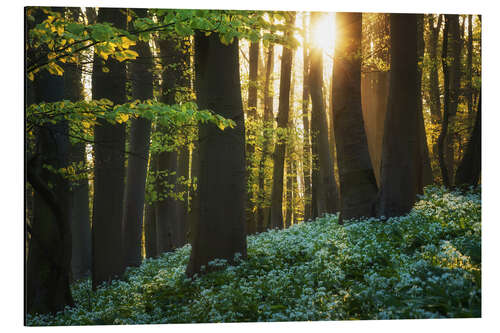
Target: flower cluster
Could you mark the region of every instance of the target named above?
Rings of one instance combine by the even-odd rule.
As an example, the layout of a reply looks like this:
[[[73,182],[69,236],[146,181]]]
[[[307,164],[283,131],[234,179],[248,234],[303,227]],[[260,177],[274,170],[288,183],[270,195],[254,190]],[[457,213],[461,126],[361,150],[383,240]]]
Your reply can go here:
[[[429,187],[409,215],[385,220],[374,218],[346,222],[344,226],[340,226],[336,215],[328,215],[311,222],[299,224],[282,231],[273,230],[248,237],[248,256],[244,261],[238,253],[235,267],[223,260],[214,260],[208,264],[217,268],[190,280],[184,273],[192,249],[188,245],[154,259],[146,259],[140,267],[129,269],[122,280],[103,285],[93,293],[89,280],[72,285],[76,305],[55,315],[28,316],[27,325],[69,325],[274,321],[423,318],[481,317],[481,204],[480,193],[477,189],[464,192],[450,192],[441,188]]]

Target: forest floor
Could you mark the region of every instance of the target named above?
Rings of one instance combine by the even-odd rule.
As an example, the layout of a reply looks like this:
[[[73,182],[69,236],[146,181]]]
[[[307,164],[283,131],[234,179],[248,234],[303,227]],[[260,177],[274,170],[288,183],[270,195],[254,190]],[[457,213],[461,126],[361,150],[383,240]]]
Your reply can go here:
[[[155,259],[146,259],[140,267],[127,270],[125,277],[92,291],[90,279],[72,285],[76,306],[55,315],[28,316],[27,325],[74,325],[231,322],[377,319],[481,317],[481,205],[480,188],[463,193],[446,191],[440,188],[430,187],[408,215],[383,221],[375,218],[349,222],[340,227],[335,214],[279,231],[274,230],[248,237],[248,257],[244,260],[237,257],[239,265],[231,266],[222,260],[216,260],[209,265],[218,270],[190,279],[184,276],[191,249],[189,245]]]

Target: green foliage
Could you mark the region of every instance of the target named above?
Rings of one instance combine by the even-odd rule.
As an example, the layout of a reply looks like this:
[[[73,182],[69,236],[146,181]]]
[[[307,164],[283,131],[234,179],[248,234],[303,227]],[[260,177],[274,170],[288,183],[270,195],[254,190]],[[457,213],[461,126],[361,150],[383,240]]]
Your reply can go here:
[[[384,220],[374,218],[346,222],[345,226],[338,225],[337,216],[326,216],[312,222],[299,224],[282,231],[275,230],[248,237],[248,258],[243,260],[236,255],[237,266],[230,266],[223,260],[213,260],[206,269],[219,268],[189,280],[184,274],[191,250],[189,245],[162,255],[157,259],[146,259],[140,267],[129,269],[122,281],[116,280],[102,286],[92,293],[89,280],[72,285],[76,306],[54,315],[27,316],[29,326],[44,325],[134,324],[161,323],[330,320],[481,317],[481,263],[480,258],[481,236],[481,206],[480,193],[476,190],[460,193],[433,187],[427,189],[425,194],[408,215]]]

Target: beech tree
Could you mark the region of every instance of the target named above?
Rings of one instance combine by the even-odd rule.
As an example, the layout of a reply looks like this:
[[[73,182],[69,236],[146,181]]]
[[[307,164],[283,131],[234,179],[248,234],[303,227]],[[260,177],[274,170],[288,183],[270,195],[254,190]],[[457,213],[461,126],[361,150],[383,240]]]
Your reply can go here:
[[[417,61],[417,18],[415,14],[390,14],[390,21],[391,31],[390,36],[391,48],[390,55],[391,63],[389,96],[384,128],[381,168],[381,186],[379,196],[379,215],[389,217],[403,215],[410,211],[416,199],[417,190],[417,170],[419,162],[417,158],[418,146],[418,110]]]
[[[130,138],[126,181],[123,223],[124,261],[124,266],[139,266],[142,261],[142,233],[146,179],[149,151],[151,128],[151,120],[143,117],[131,120],[130,131]],[[143,101],[153,98],[153,61],[151,49],[147,42],[139,40],[131,49],[137,52],[139,56],[129,64],[129,75],[131,82],[131,93],[134,100],[138,99]],[[135,14],[140,17],[147,17],[147,9],[136,9]]]
[[[333,96],[333,127],[335,132],[340,185],[340,214],[339,221],[346,219],[374,216],[378,189],[370,158],[361,105],[361,35],[362,13],[336,13],[337,38],[334,56],[334,67],[332,92]]]
[[[197,100],[200,107],[209,109],[222,116],[233,120],[236,124],[235,128],[222,130],[211,124],[202,124],[199,128],[199,151],[200,175],[198,188],[199,194],[199,219],[194,231],[191,256],[187,268],[187,275],[190,276],[201,271],[201,266],[207,266],[208,262],[216,258],[226,259],[232,262],[237,252],[246,258],[245,211],[245,130],[239,71],[238,42],[236,38],[228,45],[222,44],[219,33],[213,33],[207,36],[202,32],[195,32],[195,61]]]
[[[33,220],[29,230],[30,238],[26,268],[26,298],[25,307],[26,313],[54,313],[74,304],[70,289],[71,259],[72,252],[70,214],[70,194],[68,180],[55,170],[67,167],[69,154],[68,125],[67,121],[59,121],[55,123],[46,123],[36,129],[36,142],[35,149],[31,156],[27,156],[26,172],[28,181],[34,190]],[[37,76],[33,83],[32,101],[36,103],[47,103],[61,101],[64,97],[64,81],[63,77],[44,72]],[[39,49],[27,42],[27,58],[37,57]],[[34,23],[41,23],[41,17],[37,15]]]
[[[94,190],[92,228],[92,285],[93,289],[103,282],[119,277],[123,273],[122,238],[123,203],[125,182],[125,146],[126,128],[124,123],[114,124],[101,120],[94,128]],[[126,64],[110,57],[106,62],[99,59],[93,62],[92,79],[92,93],[93,99],[107,98],[116,104],[122,104],[126,102]],[[97,22],[111,22],[116,27],[125,29],[127,19],[120,8],[100,8],[97,17]]]
[[[284,221],[283,218],[283,193],[285,155],[286,143],[279,139],[275,146],[274,156],[273,181],[271,196],[270,228],[282,229]],[[287,129],[290,109],[290,95],[291,75],[293,56],[293,50],[288,46],[284,45],[281,60],[279,100],[277,122],[278,128]],[[291,28],[295,21],[295,14],[290,12],[286,23]],[[291,36],[291,30],[286,30],[285,35]]]
[[[317,46],[311,48],[309,81],[312,110],[311,124],[313,147],[313,154],[316,153],[318,160],[318,166],[316,186],[313,185],[313,191],[316,197],[313,201],[317,206],[317,216],[327,213],[335,213],[338,209],[338,193],[337,186],[334,175],[333,163],[329,146],[327,119],[323,96],[323,62],[321,49]],[[321,13],[311,13],[311,27],[314,27],[317,22],[321,17]]]

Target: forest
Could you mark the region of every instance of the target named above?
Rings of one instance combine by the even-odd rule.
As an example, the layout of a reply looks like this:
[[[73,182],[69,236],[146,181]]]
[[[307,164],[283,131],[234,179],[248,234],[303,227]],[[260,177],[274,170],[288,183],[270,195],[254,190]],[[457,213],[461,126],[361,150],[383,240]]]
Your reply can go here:
[[[24,123],[25,182],[24,187],[24,325],[33,326],[96,325],[448,318],[480,318],[481,308],[481,14],[419,14],[87,7],[25,7],[24,66],[25,96]]]

